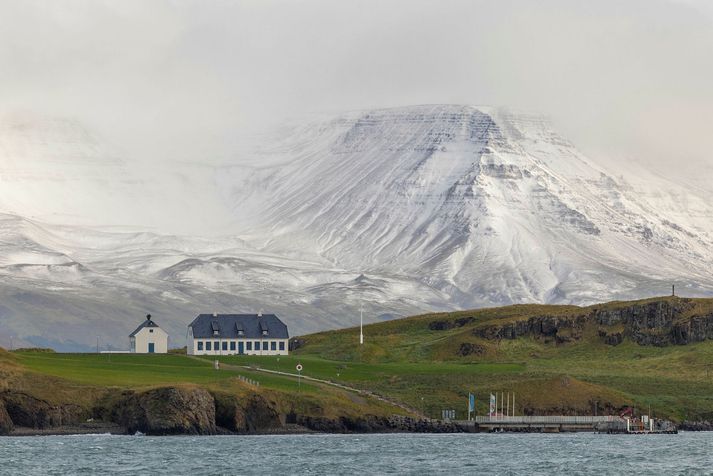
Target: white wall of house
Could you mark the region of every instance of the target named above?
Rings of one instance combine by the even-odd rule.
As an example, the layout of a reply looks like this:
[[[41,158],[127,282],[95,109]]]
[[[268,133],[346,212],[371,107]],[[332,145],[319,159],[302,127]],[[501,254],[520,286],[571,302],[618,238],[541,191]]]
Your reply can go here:
[[[188,348],[187,350],[189,355],[240,355],[240,345],[242,342],[242,354],[247,355],[288,355],[288,339],[271,339],[267,337],[263,339],[247,338],[228,339],[212,338],[193,338],[189,336]],[[217,343],[219,348],[215,348]],[[282,343],[282,350],[280,346]]]
[[[168,334],[159,327],[143,327],[131,340],[131,352],[136,353],[149,353],[149,343],[154,343],[154,353],[167,353],[168,347]]]

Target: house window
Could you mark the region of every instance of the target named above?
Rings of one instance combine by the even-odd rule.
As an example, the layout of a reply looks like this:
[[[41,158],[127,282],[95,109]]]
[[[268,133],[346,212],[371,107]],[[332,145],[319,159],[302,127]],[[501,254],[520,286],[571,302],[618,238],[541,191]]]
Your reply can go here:
[[[252,341],[247,341],[246,344],[246,350],[248,351],[252,351],[253,346],[252,345]]]
[[[152,329],[150,329],[149,332],[152,333],[155,331]]]
[[[261,342],[257,341],[255,343],[255,351],[260,350],[260,343]]]
[[[284,341],[280,341],[282,342],[279,342],[279,349],[280,351],[284,351],[285,349],[285,345]]]
[[[224,341],[222,343],[222,349],[223,351],[227,351],[228,349],[228,342]]]
[[[206,341],[206,351],[210,351],[212,350],[211,343],[210,341]]]
[[[272,341],[271,344],[271,349],[272,351],[276,351],[277,349],[277,343],[276,341]]]
[[[198,341],[197,344],[197,350],[199,351],[203,351],[203,343],[202,341]]]
[[[220,349],[220,345],[219,341],[214,341],[214,346],[213,346],[215,351],[219,351]]]
[[[230,349],[231,351],[235,351],[236,349],[236,343],[235,341],[231,341],[230,344]]]

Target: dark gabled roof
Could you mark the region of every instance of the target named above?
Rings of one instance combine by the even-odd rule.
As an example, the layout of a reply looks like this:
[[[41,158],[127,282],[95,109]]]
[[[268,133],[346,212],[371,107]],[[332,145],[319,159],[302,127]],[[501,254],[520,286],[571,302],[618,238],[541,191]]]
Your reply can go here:
[[[130,337],[134,337],[138,332],[144,328],[148,327],[152,328],[156,328],[160,327],[151,319],[147,319],[142,322],[142,324],[137,327],[129,336]]]
[[[209,338],[213,337],[228,338],[268,338],[285,339],[289,338],[287,327],[275,314],[265,314],[261,315],[253,314],[200,314],[189,325],[195,338]],[[238,334],[241,329],[243,334]],[[262,334],[265,329],[267,334]],[[213,333],[217,330],[218,334]]]

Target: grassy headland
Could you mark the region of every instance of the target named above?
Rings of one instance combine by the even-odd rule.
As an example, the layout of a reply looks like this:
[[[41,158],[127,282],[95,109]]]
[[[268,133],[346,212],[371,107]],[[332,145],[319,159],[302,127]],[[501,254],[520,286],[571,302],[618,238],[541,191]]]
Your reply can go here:
[[[66,354],[39,352],[0,352],[0,391],[20,391],[49,402],[73,402],[91,409],[107,391],[129,390],[138,391],[170,385],[201,386],[215,395],[232,395],[239,399],[260,394],[280,412],[320,418],[339,418],[345,416],[407,414],[403,409],[377,399],[323,383],[302,379],[300,386],[294,376],[265,373],[263,369],[295,374],[297,362],[303,365],[302,375],[330,381],[379,394],[433,417],[439,417],[442,409],[455,409],[464,418],[467,394],[475,393],[477,414],[484,414],[490,392],[514,392],[518,414],[570,414],[615,413],[625,406],[635,406],[643,413],[680,420],[709,420],[713,418],[713,339],[713,304],[713,300],[697,299],[659,298],[641,301],[608,303],[592,307],[523,305],[459,312],[429,314],[364,326],[365,345],[358,345],[358,327],[297,337],[297,349],[288,356],[222,356],[220,372],[213,369],[214,357],[194,358],[182,355]],[[245,380],[259,381],[258,387]]]

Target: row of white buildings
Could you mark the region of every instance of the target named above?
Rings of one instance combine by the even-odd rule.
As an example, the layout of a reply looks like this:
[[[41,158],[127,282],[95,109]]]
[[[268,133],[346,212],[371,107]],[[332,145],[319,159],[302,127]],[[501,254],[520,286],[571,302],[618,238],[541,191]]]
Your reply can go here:
[[[289,336],[287,326],[274,314],[215,314],[199,314],[188,326],[187,353],[191,355],[287,355]],[[149,313],[144,322],[129,335],[131,353],[166,353],[168,349],[168,334],[158,326]]]

